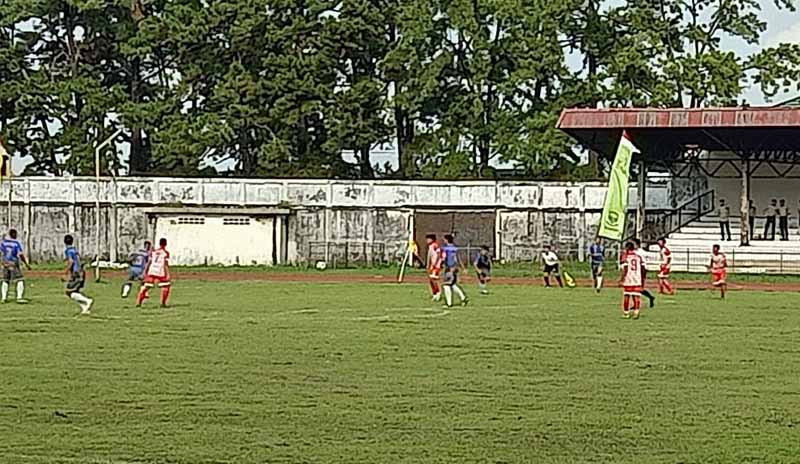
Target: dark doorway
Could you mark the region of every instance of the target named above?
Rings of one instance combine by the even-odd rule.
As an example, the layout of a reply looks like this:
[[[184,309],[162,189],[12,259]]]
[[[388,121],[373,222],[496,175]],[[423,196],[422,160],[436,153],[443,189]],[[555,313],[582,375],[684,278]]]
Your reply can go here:
[[[488,246],[494,255],[495,239],[495,212],[415,212],[415,239],[419,247],[421,257],[424,261],[427,256],[427,247],[425,243],[425,236],[432,233],[437,235],[439,242],[443,244],[443,236],[450,233],[454,235],[456,243],[463,252],[460,258],[466,262],[471,261],[481,246]]]

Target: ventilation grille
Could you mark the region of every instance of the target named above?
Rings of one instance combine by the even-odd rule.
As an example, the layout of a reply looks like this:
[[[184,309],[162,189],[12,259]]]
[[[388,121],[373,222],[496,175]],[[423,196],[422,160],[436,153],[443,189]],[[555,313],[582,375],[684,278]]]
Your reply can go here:
[[[183,225],[205,225],[205,218],[201,217],[180,217],[177,219],[177,223]]]
[[[231,217],[233,218],[224,218],[223,221],[223,225],[250,225],[250,218],[245,217],[241,218]]]

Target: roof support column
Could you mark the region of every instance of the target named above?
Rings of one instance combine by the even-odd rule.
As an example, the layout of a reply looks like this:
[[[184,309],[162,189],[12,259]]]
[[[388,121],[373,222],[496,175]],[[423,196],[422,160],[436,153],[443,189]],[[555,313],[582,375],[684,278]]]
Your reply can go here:
[[[740,203],[740,214],[741,218],[740,231],[740,243],[743,247],[749,245],[751,232],[749,219],[750,213],[749,202],[750,204],[750,176],[751,178],[749,155],[747,155],[743,158],[741,171],[742,175],[742,181]]]
[[[636,238],[645,241],[645,237],[643,237],[645,226],[646,202],[646,190],[647,168],[645,161],[644,156],[640,153],[638,163],[639,167],[638,172],[639,172],[637,186],[637,198],[636,221]]]

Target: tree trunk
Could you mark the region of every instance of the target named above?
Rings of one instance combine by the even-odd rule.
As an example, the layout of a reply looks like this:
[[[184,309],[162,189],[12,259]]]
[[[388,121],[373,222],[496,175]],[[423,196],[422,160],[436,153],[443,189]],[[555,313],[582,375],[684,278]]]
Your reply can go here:
[[[478,150],[479,154],[478,176],[482,178],[487,174],[489,168],[491,140],[490,127],[493,121],[493,111],[495,95],[494,87],[490,82],[487,89],[486,99],[484,103],[483,120],[482,132],[479,138]],[[491,61],[494,63],[494,56]]]
[[[413,141],[413,121],[411,121],[407,112],[401,105],[396,102],[397,95],[403,90],[403,83],[399,80],[393,80],[395,102],[394,105],[394,114],[395,128],[398,157],[398,172],[401,178],[411,178],[415,176],[416,168],[412,154],[408,148]],[[388,30],[389,42],[392,46],[398,42],[398,32],[396,23],[392,20],[389,25]]]
[[[399,105],[395,103],[394,108],[395,127],[398,159],[398,172],[401,178],[407,178],[409,166],[408,165],[405,158],[406,148],[404,142],[405,123],[403,112]]]
[[[129,163],[129,174],[136,175],[146,173],[149,169],[150,161],[143,138],[143,128],[138,124],[133,124],[131,128],[131,133]],[[139,58],[134,58],[131,64],[130,98],[133,103],[139,103],[141,98],[139,90],[140,88],[140,79],[141,67]]]
[[[371,164],[370,149],[366,146],[358,149],[358,157],[360,172],[360,177],[363,179],[374,179],[374,170]]]

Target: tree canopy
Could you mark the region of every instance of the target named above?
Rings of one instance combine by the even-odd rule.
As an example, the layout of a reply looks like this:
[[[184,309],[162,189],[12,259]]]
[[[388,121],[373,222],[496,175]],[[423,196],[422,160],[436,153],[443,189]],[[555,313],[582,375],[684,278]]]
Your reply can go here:
[[[239,176],[361,178],[494,178],[497,165],[514,166],[518,175],[530,178],[598,176],[596,158],[586,167],[572,143],[554,128],[562,107],[628,106],[693,107],[737,104],[745,88],[756,85],[767,98],[795,88],[800,79],[800,45],[788,42],[747,54],[731,44],[759,45],[767,28],[759,0],[560,0],[0,0],[0,132],[12,154],[29,159],[27,174],[85,174],[93,171],[93,148],[119,128],[122,134],[104,155],[103,172],[156,175],[212,175],[216,164]],[[375,158],[376,147],[393,146],[399,154],[396,165],[381,165]],[[794,0],[773,0],[777,9],[794,12]]]

